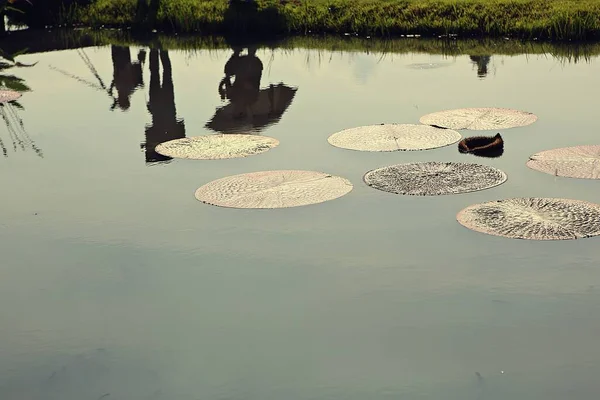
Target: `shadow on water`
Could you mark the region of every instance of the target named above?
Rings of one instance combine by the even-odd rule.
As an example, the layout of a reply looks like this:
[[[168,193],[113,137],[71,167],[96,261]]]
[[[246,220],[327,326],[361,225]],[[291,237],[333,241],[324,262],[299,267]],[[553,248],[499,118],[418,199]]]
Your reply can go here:
[[[176,109],[174,97],[174,89],[171,64],[168,50],[151,49],[149,56],[150,82],[149,85],[149,99],[146,107],[151,115],[152,123],[146,127],[145,134],[145,142],[140,145],[145,151],[145,157],[146,163],[164,163],[173,159],[162,155],[155,152],[155,147],[159,144],[168,141],[185,137],[185,125],[183,119],[178,119]],[[162,64],[162,81],[161,83],[160,68]]]
[[[277,84],[269,84],[268,88],[259,89],[263,70],[263,63],[256,55],[256,47],[248,46],[246,54],[242,54],[244,47],[233,45],[233,53],[225,65],[223,79],[219,82],[218,90],[221,100],[229,100],[229,104],[217,108],[215,114],[205,127],[220,133],[256,133],[280,121],[281,118],[294,99],[297,89],[281,83]]]
[[[113,80],[109,89],[111,96],[114,88],[118,92],[110,109],[113,110],[118,106],[120,110],[127,111],[130,107],[130,99],[135,90],[144,87],[143,76],[142,72],[146,57],[146,51],[140,50],[137,57],[137,61],[131,62],[131,56],[129,47],[111,45],[111,54],[113,69]]]

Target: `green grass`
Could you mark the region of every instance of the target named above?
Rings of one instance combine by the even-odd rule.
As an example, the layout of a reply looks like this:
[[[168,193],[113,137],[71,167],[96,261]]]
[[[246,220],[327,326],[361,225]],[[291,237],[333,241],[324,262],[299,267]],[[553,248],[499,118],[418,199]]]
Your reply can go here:
[[[465,36],[475,36],[552,39],[557,40],[580,40],[600,38],[600,0],[312,0],[258,0],[256,7],[229,7],[227,0],[162,0],[156,18],[155,29],[179,32],[258,34],[354,33],[361,35],[386,36],[402,34],[418,34],[428,36],[450,34]],[[136,27],[136,0],[98,0],[89,6],[80,8],[75,17],[70,13],[69,21],[90,26]]]

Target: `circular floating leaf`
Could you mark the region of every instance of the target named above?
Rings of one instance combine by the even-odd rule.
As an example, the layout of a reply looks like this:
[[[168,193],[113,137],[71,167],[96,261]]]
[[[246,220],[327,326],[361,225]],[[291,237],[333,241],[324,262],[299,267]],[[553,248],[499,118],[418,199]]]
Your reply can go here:
[[[458,132],[448,129],[441,129],[426,125],[402,124],[381,124],[347,129],[333,134],[328,138],[328,142],[334,146],[347,149],[365,151],[387,151],[410,150],[422,150],[436,148],[446,146],[455,143],[460,140],[461,136]]]
[[[173,140],[162,143],[156,146],[155,151],[162,155],[175,158],[198,159],[225,159],[250,156],[265,152],[279,144],[279,141],[273,138],[255,135],[233,134],[217,134],[178,139]]]
[[[583,238],[600,235],[600,205],[578,200],[549,198],[513,198],[480,204],[472,205],[460,211],[457,216],[458,222],[469,229],[487,234],[512,238],[538,240],[559,240]]]
[[[431,162],[424,162],[420,163],[411,163],[392,165],[367,172],[364,177],[364,181],[370,186],[376,189],[397,194],[412,195],[438,195],[457,194],[487,189],[504,183],[507,179],[506,174],[500,170],[487,166],[473,163]]]
[[[243,208],[279,208],[292,207],[320,203],[340,197],[350,192],[354,186],[346,179],[321,172],[294,170],[279,170],[277,171],[264,171],[230,176],[213,181],[199,188],[195,193],[195,197],[202,202],[222,207]]]
[[[512,109],[502,108],[463,108],[465,109],[446,110],[425,115],[420,118],[420,122],[427,125],[434,125],[440,127],[452,129],[487,130],[507,129],[517,127],[529,125],[533,123],[537,120],[537,116],[531,113]]]
[[[0,104],[1,104],[17,100],[18,99],[22,96],[19,92],[11,90],[0,90]]]
[[[587,179],[600,179],[600,145],[589,145],[587,146],[578,146],[554,149],[545,151],[532,155],[526,165],[535,170],[557,176]]]

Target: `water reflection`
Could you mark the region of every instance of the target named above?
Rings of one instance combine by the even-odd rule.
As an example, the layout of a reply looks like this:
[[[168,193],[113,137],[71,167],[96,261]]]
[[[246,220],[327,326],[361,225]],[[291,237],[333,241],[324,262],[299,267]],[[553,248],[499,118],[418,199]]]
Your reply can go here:
[[[212,118],[205,126],[210,129],[221,133],[249,133],[258,132],[278,122],[292,102],[296,93],[297,89],[281,83],[275,85],[271,83],[267,88],[259,89],[263,70],[263,63],[256,55],[256,47],[248,47],[246,54],[242,55],[243,47],[233,47],[233,53],[225,65],[223,78],[218,84],[218,92],[222,100],[229,100],[229,104],[218,108]]]
[[[22,151],[33,150],[39,157],[43,157],[43,153],[36,145],[27,132],[22,119],[19,115],[19,111],[24,109],[20,103],[16,101],[0,104],[0,114],[6,126],[12,149],[15,152],[22,150]],[[4,157],[8,157],[8,152],[7,141],[6,143],[0,135],[0,148]]]
[[[32,150],[40,157],[44,157],[42,151],[38,148],[25,129],[24,121],[19,114],[24,108],[19,101],[11,101],[4,103],[0,103],[0,116],[4,122],[8,136],[8,140],[4,137],[0,136],[0,149],[4,157],[8,157],[10,147],[14,152]],[[9,73],[3,73],[0,73],[0,90],[8,89],[22,93],[32,91],[23,79]],[[5,53],[0,50],[0,57],[5,58],[0,60],[0,71],[5,71],[17,67],[32,67],[37,63],[28,65],[15,61],[13,56]]]
[[[116,89],[117,95],[111,107],[111,110],[118,106],[120,110],[127,111],[130,107],[130,100],[131,96],[136,89],[144,86],[143,77],[142,72],[146,57],[146,53],[143,49],[139,51],[136,62],[132,62],[129,47],[111,45],[111,54],[113,69],[113,80],[110,86],[109,92],[112,96],[113,89]]]
[[[171,140],[185,138],[185,127],[183,119],[178,119],[175,105],[171,63],[168,51],[164,50],[152,49],[149,56],[150,81],[149,94],[149,100],[147,104],[147,109],[151,115],[152,123],[146,127],[145,134],[145,143],[140,144],[145,151],[145,157],[146,163],[153,163],[170,161],[172,158],[156,153],[155,148],[158,144]],[[162,65],[162,83],[159,71],[160,65]]]
[[[470,55],[469,57],[473,63],[473,64],[477,66],[477,76],[480,78],[484,78],[487,76],[488,70],[488,66],[491,59],[491,55],[484,55],[478,56]]]

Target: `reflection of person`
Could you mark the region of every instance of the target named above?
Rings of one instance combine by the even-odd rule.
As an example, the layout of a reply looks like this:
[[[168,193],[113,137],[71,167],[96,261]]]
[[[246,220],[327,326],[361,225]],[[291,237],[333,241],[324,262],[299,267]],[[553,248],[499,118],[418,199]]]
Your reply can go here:
[[[118,46],[111,46],[111,52],[113,68],[113,80],[109,90],[111,94],[115,87],[117,91],[117,97],[111,107],[111,110],[118,106],[121,110],[127,111],[130,107],[130,98],[134,91],[139,87],[143,87],[143,81],[142,70],[146,55],[145,51],[141,50],[138,54],[138,58],[136,62],[131,63],[130,51],[128,47]]]
[[[234,118],[246,118],[251,111],[251,106],[257,101],[259,94],[263,65],[259,58],[257,57],[255,48],[248,48],[248,55],[240,56],[241,48],[234,48],[234,53],[227,62],[224,69],[225,77],[220,81],[218,90],[222,100],[229,99],[234,109]],[[235,78],[232,85],[231,77]]]
[[[150,77],[149,100],[147,106],[152,118],[152,124],[146,128],[146,142],[142,146],[145,150],[146,158],[146,162],[154,162],[171,160],[171,158],[159,154],[155,152],[155,147],[159,144],[168,141],[185,137],[185,129],[184,120],[177,120],[174,96],[174,89],[172,77],[172,69],[168,51],[153,49],[150,53],[149,59]],[[159,63],[162,63],[163,70],[162,85],[161,85],[159,73]]]
[[[482,55],[484,56],[469,56],[472,62],[477,65],[477,73],[478,77],[482,78],[486,76],[487,76],[487,67],[490,61],[491,57],[492,56],[486,55]]]

